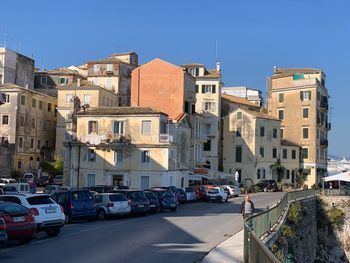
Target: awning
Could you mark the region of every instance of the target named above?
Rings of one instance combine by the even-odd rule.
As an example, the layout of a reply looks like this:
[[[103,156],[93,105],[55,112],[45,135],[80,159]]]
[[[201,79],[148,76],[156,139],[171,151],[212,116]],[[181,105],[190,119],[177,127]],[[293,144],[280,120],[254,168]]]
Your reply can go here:
[[[206,175],[198,174],[196,174],[192,172],[190,172],[188,178],[189,180],[193,180],[200,181],[204,178],[208,179],[212,179],[212,178]]]
[[[345,173],[335,174],[337,175],[328,176],[322,179],[326,182],[331,181],[341,181],[350,182],[350,172],[343,172]]]

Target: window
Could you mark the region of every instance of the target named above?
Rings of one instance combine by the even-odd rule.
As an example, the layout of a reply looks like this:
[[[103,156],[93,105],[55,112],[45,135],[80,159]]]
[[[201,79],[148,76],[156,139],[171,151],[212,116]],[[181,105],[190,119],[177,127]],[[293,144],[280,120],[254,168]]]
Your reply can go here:
[[[87,187],[91,187],[95,186],[95,174],[88,174],[87,177]]]
[[[184,111],[187,113],[189,113],[189,104],[186,100],[185,103],[184,107],[185,105],[184,109],[185,107]]]
[[[32,98],[32,107],[35,108],[36,108],[36,99]]]
[[[199,86],[197,84],[195,88],[197,94],[198,92],[199,94]]]
[[[308,159],[308,148],[302,148],[302,158],[304,159]]]
[[[42,76],[40,80],[41,82],[41,84],[47,84],[47,77],[46,76]]]
[[[66,102],[69,102],[67,103],[72,102],[73,102],[73,95],[71,94],[66,94]]]
[[[151,121],[142,121],[141,134],[144,135],[150,135],[151,133]]]
[[[96,154],[95,150],[91,149],[89,149],[88,152],[88,161],[91,162],[96,162]]]
[[[263,158],[264,158],[264,147],[260,147],[259,152],[260,157]]]
[[[163,120],[161,120],[160,123],[160,134],[167,134],[168,130],[167,132],[167,121]]]
[[[274,128],[273,131],[273,138],[277,138],[277,129]]]
[[[309,116],[309,108],[303,108],[303,118],[308,118]]]
[[[124,134],[124,122],[122,121],[114,121],[113,124],[113,133],[116,134]]]
[[[98,125],[97,121],[89,121],[88,124],[88,134],[93,134],[91,133],[97,134],[98,132]]]
[[[98,64],[94,64],[94,71],[97,72],[100,70],[100,65]]]
[[[2,115],[2,125],[9,125],[9,115]]]
[[[280,120],[283,120],[284,118],[284,110],[278,110],[278,115]]]
[[[141,183],[140,187],[141,185],[141,190],[146,189],[150,188],[149,187],[149,176],[141,176]]]
[[[5,103],[9,103],[10,101],[10,95],[8,94],[4,94],[3,92],[3,100]]]
[[[21,169],[22,165],[22,162],[20,161],[18,161],[17,168],[20,169]]]
[[[237,127],[236,134],[237,137],[241,137],[242,131],[242,127]]]
[[[150,163],[150,151],[148,150],[145,150],[141,151],[141,163]]]
[[[236,162],[241,163],[242,161],[242,146],[236,146],[235,153],[235,158]]]
[[[107,64],[106,69],[106,71],[113,71],[113,64]]]
[[[23,137],[19,137],[19,143],[18,144],[19,148],[23,148]]]
[[[84,104],[90,104],[91,95],[87,94],[84,94]]]
[[[242,112],[237,112],[237,120],[241,120],[242,118]]]
[[[35,139],[31,138],[30,143],[30,148],[33,149],[34,149],[34,140]]]
[[[114,153],[114,158],[115,164],[122,163],[123,161],[123,150],[116,150]]]
[[[274,148],[272,150],[272,158],[277,158],[277,150],[278,149]]]
[[[214,104],[215,106],[214,102],[210,102],[206,101],[208,102],[204,102],[204,110],[207,111],[214,111],[214,107],[215,109]]]
[[[35,126],[35,118],[32,118],[31,121],[31,126],[34,130]]]
[[[41,109],[42,111],[43,107],[43,102],[41,101],[39,101],[39,109]]]
[[[195,104],[192,104],[192,112],[194,115],[195,111]]]
[[[286,170],[286,179],[290,179],[290,170]]]
[[[214,85],[202,85],[202,93],[216,93],[216,86]]]
[[[261,169],[257,169],[257,179],[264,179],[266,176],[266,170],[263,168],[259,168]]]
[[[264,137],[265,135],[265,131],[264,127],[260,127],[260,137]]]
[[[203,150],[206,151],[211,151],[211,140],[206,140],[208,141],[204,143],[203,146]]]
[[[38,140],[37,143],[37,149],[39,150],[41,147],[41,140]]]
[[[63,77],[60,77],[58,81],[59,83],[59,85],[63,85],[68,84],[68,79]]]
[[[280,129],[281,140],[282,139],[284,138],[284,129]]]
[[[296,150],[292,150],[292,159],[296,159]]]
[[[308,139],[308,128],[303,128],[303,139]]]
[[[288,158],[288,154],[287,149],[283,149],[283,154],[282,152],[283,159],[287,159]]]
[[[26,99],[24,95],[22,95],[21,98],[21,105],[25,105],[25,103]]]
[[[311,100],[311,91],[300,91],[300,100],[302,101]]]
[[[284,95],[285,94],[281,93],[279,95],[279,101],[280,103],[284,102]]]
[[[48,103],[48,112],[51,112],[51,105],[52,107],[51,103]]]

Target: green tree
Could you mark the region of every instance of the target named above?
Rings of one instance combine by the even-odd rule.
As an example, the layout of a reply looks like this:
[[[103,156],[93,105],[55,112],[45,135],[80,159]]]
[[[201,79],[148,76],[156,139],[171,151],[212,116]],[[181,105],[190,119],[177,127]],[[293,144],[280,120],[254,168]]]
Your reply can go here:
[[[53,176],[55,176],[63,173],[63,161],[64,160],[58,159],[52,162],[44,161],[40,163],[41,170]]]
[[[270,168],[271,169],[273,174],[277,174],[277,181],[280,183],[283,177],[284,172],[285,168],[281,163],[280,159],[278,158],[276,162],[276,163],[271,165]]]

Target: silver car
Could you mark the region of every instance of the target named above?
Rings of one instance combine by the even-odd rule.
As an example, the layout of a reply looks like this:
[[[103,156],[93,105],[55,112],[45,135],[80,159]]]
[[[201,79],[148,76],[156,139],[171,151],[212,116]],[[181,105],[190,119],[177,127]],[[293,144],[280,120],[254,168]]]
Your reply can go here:
[[[183,190],[184,190],[186,194],[187,202],[197,201],[195,200],[197,200],[195,190],[192,188],[190,187],[186,187],[188,188],[183,188]]]
[[[95,201],[95,206],[97,211],[97,215],[98,219],[102,220],[109,216],[122,215],[126,215],[130,214],[131,208],[129,201],[125,196],[124,194],[118,193],[100,193],[102,194],[98,194],[94,195]]]

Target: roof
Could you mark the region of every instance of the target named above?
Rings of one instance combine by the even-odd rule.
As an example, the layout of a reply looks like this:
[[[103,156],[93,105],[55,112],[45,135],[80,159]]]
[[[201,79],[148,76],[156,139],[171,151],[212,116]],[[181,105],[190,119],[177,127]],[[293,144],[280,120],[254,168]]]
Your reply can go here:
[[[275,68],[274,71],[272,78],[277,78],[282,77],[291,76],[295,74],[317,74],[321,73],[324,74],[322,70],[321,69],[307,68]]]
[[[88,83],[84,83],[78,87],[76,83],[74,83],[66,85],[61,85],[56,87],[57,90],[102,90],[111,93],[116,96],[117,96],[117,94],[111,90],[109,90],[105,88],[94,84],[90,82],[86,82]]]
[[[80,111],[76,114],[79,116],[92,115],[102,115],[100,116],[107,115],[127,115],[158,114],[162,114],[168,116],[167,114],[155,109],[147,107],[99,107],[97,108],[86,108],[85,111]]]
[[[35,74],[41,74],[58,75],[75,75],[84,76],[78,72],[78,71],[66,68],[67,67],[63,67],[59,68],[50,70],[36,71]]]
[[[22,87],[15,84],[10,83],[0,84],[0,91],[4,89],[15,89],[19,91],[22,91],[31,93],[42,96],[55,100],[57,100],[57,98],[43,93],[28,89],[26,89]]]
[[[103,64],[104,62],[105,64],[112,63],[122,63],[129,64],[117,58],[109,57],[110,58],[100,59],[86,62],[88,63],[86,64],[92,64],[99,63]]]
[[[132,54],[136,54],[137,56],[137,53],[133,51],[128,52],[116,53],[114,53],[110,56],[119,56]]]
[[[345,173],[335,174],[337,175],[328,176],[324,178],[322,179],[327,182],[330,181],[343,181],[350,182],[350,172],[343,172]]]
[[[301,147],[299,145],[284,139],[281,140],[281,145],[284,146]]]
[[[200,63],[194,62],[190,63],[179,65],[182,67],[204,67],[205,65]]]
[[[225,94],[221,94],[221,98],[228,101],[233,103],[240,104],[256,108],[260,108],[259,106],[253,103],[246,99],[236,96]]]
[[[241,109],[246,112],[247,112],[247,113],[252,115],[257,118],[264,119],[272,120],[277,121],[282,121],[272,116],[262,112],[254,110],[248,109]]]
[[[205,72],[204,76],[196,76],[196,78],[221,78],[221,71],[217,71],[216,69],[209,69]]]

